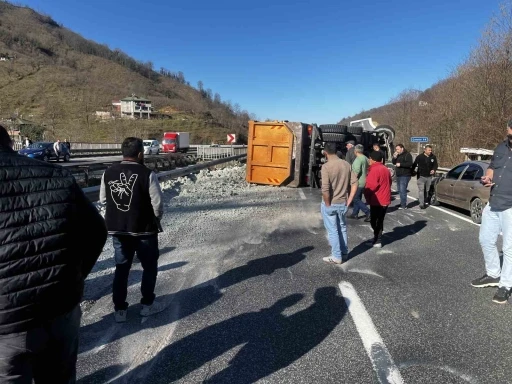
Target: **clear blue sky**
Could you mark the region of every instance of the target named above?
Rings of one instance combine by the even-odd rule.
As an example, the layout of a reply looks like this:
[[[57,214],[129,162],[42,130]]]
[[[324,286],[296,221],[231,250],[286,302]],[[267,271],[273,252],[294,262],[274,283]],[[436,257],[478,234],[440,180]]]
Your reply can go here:
[[[482,31],[492,16],[499,11],[499,0],[433,0],[425,1],[401,0],[388,1],[376,0],[255,0],[189,0],[115,1],[93,0],[21,0],[27,5],[52,16],[58,22],[90,39],[124,51],[138,60],[154,62],[156,68],[165,67],[173,71],[183,71],[187,80],[194,86],[202,79],[205,87],[219,93],[223,100],[230,100],[262,119],[269,118],[283,120],[323,123],[330,123],[369,108],[383,105],[405,88],[425,89],[444,77],[462,61],[477,43]]]

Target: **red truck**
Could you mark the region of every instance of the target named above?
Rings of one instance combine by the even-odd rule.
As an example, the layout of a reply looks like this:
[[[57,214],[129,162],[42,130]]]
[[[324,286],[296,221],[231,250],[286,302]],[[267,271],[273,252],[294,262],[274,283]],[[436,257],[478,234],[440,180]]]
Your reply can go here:
[[[187,152],[190,146],[190,132],[165,132],[162,142],[162,152],[167,153]]]

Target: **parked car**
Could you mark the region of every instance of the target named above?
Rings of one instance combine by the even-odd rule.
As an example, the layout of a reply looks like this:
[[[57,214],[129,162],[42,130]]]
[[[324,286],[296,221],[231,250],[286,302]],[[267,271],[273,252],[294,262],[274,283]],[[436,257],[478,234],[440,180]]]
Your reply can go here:
[[[27,147],[18,151],[19,154],[32,158],[48,162],[51,160],[55,160],[59,161],[61,159],[67,162],[70,160],[70,153],[68,147],[62,142],[60,146],[61,148],[58,159],[53,147],[54,143],[52,142],[36,142],[31,144]]]
[[[483,209],[489,200],[490,194],[490,188],[482,185],[480,181],[489,166],[489,162],[479,161],[468,161],[454,167],[448,172],[440,177],[434,179],[433,186],[431,193],[431,205],[438,205],[441,203],[458,207],[469,211],[473,222],[480,224],[481,222]]]
[[[143,140],[144,150],[144,154],[151,155],[153,154],[158,155],[160,151],[160,145],[158,141],[156,140]]]

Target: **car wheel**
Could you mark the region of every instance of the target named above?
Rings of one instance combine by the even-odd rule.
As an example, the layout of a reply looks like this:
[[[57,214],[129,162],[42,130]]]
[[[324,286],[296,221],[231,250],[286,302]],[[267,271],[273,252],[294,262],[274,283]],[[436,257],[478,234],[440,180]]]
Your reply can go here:
[[[484,207],[484,205],[481,199],[477,198],[476,198],[471,202],[470,207],[470,212],[472,221],[477,224],[481,224],[482,218],[482,214]]]
[[[69,162],[70,160],[70,155],[68,154],[67,153],[64,157],[64,162]]]
[[[48,155],[44,155],[43,160],[45,162],[49,162],[49,158]]]

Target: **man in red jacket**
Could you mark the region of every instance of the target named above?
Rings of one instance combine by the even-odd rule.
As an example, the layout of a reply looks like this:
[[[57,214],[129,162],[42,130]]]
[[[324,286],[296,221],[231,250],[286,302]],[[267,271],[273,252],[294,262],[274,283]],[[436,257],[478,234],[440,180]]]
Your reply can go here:
[[[375,151],[370,154],[370,165],[366,180],[366,183],[364,192],[366,200],[370,206],[371,216],[371,225],[374,232],[373,247],[382,248],[381,236],[382,237],[384,219],[388,207],[391,201],[391,187],[392,181],[391,174],[387,167],[382,164],[382,153]]]

